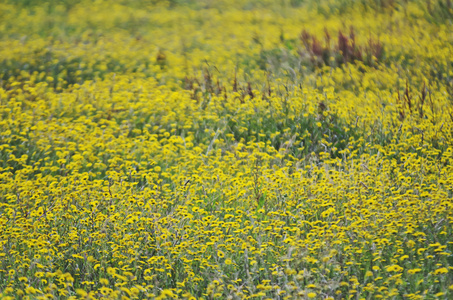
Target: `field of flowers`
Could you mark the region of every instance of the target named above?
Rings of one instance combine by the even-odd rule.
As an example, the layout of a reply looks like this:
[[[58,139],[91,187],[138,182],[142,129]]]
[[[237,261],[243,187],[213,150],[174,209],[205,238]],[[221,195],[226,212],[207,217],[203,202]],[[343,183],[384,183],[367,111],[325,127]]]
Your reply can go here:
[[[286,0],[168,0],[122,1],[82,0],[5,0],[0,5],[0,298],[5,299],[350,299],[453,299],[453,9],[451,1],[360,0],[318,1]]]

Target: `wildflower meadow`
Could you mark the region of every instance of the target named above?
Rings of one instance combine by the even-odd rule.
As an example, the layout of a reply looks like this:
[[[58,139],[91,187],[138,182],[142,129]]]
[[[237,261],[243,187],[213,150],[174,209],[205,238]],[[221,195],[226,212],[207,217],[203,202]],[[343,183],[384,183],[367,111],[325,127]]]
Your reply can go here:
[[[453,3],[448,0],[319,0],[2,0],[0,8],[0,299],[453,299]]]

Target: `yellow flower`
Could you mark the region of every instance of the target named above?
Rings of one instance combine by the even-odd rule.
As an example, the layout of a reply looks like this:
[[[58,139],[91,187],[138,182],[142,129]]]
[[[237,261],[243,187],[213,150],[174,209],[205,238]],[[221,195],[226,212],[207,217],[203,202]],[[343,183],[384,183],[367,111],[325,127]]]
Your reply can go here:
[[[386,267],[386,271],[389,272],[399,272],[403,270],[403,268],[398,265],[394,264],[396,265],[393,265]]]
[[[438,292],[440,293],[437,293],[433,296],[438,297],[442,297],[440,296],[446,295],[442,292]]]
[[[88,294],[85,290],[81,289],[76,289],[76,293],[80,296],[82,297],[86,297]]]
[[[448,273],[448,269],[444,267],[442,268],[437,269],[432,273],[435,275],[444,274]]]
[[[106,287],[101,287],[99,290],[102,295],[106,296],[110,294],[111,293],[111,289]]]

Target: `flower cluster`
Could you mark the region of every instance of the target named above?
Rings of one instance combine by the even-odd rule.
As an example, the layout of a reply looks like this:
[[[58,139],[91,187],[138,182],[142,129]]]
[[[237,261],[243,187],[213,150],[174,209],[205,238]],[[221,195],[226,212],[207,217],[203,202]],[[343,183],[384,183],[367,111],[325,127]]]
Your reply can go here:
[[[18,1],[0,3],[3,13],[0,25],[0,226],[0,298],[5,299],[145,299],[381,299],[453,298],[453,62],[452,9],[445,0],[431,5],[421,1],[361,1],[368,5],[356,5],[354,1],[269,1],[247,0],[221,1],[65,1]],[[338,42],[327,39],[338,34]]]

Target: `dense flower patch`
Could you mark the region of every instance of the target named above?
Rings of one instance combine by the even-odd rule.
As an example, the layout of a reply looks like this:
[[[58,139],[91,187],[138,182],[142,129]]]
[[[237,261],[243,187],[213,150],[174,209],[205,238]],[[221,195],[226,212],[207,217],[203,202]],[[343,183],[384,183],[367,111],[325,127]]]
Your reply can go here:
[[[0,296],[5,299],[165,298],[198,299],[445,299],[453,297],[453,41],[450,2],[362,1],[246,1],[28,1],[2,2],[0,29]]]

